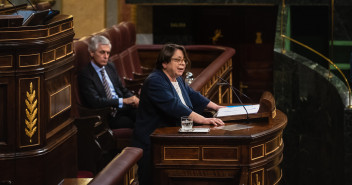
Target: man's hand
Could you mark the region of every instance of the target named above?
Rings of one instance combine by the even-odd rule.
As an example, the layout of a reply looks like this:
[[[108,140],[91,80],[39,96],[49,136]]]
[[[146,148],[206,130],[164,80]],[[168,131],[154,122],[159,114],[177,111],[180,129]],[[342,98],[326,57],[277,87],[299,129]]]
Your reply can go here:
[[[132,96],[128,98],[124,98],[123,100],[123,104],[130,105],[132,105],[134,107],[138,107],[139,103],[139,98],[136,97],[136,96]]]

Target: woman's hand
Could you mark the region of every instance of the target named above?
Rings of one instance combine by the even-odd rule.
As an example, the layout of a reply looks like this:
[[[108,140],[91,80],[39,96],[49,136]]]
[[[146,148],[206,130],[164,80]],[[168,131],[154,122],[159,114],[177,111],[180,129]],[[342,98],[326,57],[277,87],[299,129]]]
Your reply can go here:
[[[193,112],[188,116],[193,119],[193,122],[201,124],[208,124],[217,126],[221,126],[225,124],[221,119],[217,118],[206,118],[200,115],[195,112]]]
[[[207,108],[209,108],[217,111],[221,108],[227,107],[225,106],[220,106],[210,101],[208,105],[207,104]]]
[[[217,118],[205,118],[205,122],[202,124],[211,124],[217,126],[221,126],[225,124],[221,119]]]

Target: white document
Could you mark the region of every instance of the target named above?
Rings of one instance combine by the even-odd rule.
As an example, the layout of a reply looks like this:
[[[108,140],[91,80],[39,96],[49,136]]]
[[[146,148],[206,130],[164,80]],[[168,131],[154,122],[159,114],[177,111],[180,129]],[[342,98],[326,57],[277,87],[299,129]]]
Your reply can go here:
[[[256,105],[247,105],[241,106],[243,105],[237,106],[228,106],[224,108],[220,108],[217,113],[217,117],[222,117],[229,116],[240,115],[247,114],[246,111],[247,109],[248,114],[256,114],[258,112],[260,105],[258,104],[254,104]],[[245,106],[246,110],[244,108]]]

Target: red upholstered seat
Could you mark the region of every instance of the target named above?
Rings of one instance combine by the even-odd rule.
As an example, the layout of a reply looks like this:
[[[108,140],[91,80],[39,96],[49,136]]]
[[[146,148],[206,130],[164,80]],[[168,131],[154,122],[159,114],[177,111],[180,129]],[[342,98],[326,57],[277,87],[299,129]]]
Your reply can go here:
[[[135,25],[131,22],[123,22],[118,26],[120,26],[127,29],[129,40],[129,47],[130,47],[136,44],[136,32]]]
[[[123,85],[126,85],[125,81],[128,80],[126,76],[127,76],[125,71],[124,67],[121,62],[120,55],[117,54],[115,55],[111,57],[110,56],[110,60],[115,66],[115,68],[121,80]]]
[[[131,41],[131,39],[129,31],[126,26],[122,26],[124,25],[124,22],[120,23],[117,27],[120,31],[121,35],[121,51],[123,51],[127,49],[131,46],[133,45]]]
[[[121,52],[122,50],[121,33],[121,31],[117,28],[119,27],[114,26],[113,27],[106,29],[105,32],[109,34],[110,38],[111,46],[112,44],[111,52],[110,56],[113,56]]]
[[[88,44],[91,37],[90,36],[88,37],[84,37],[79,40],[74,42],[73,47],[74,52],[76,60],[75,61],[76,72],[77,72],[87,65],[90,62],[91,58],[88,49]]]
[[[119,26],[127,29],[127,31],[129,34],[130,38],[129,40],[130,46],[128,49],[129,61],[131,68],[131,70],[135,78],[144,78],[153,70],[151,69],[143,68],[141,65],[140,58],[138,53],[138,49],[136,45],[136,32],[135,25],[131,22],[121,22]]]
[[[128,50],[129,52],[132,69],[134,76],[134,77],[138,78],[139,77],[143,77],[145,78],[148,74],[152,72],[153,69],[151,68],[142,67],[140,60],[139,54],[138,53],[138,49],[136,45],[132,45]]]

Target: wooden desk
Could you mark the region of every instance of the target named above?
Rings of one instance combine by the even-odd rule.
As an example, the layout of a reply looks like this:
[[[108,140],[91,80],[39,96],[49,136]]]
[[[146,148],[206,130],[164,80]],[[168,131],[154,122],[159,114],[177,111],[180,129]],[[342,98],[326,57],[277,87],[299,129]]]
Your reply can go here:
[[[276,117],[269,120],[245,123],[240,123],[244,125],[251,126],[251,128],[231,131],[206,125],[198,127],[211,127],[210,133],[178,133],[178,127],[159,128],[151,135],[153,155],[153,176],[155,185],[180,184],[184,185],[211,184],[219,184],[224,185],[228,184],[261,185],[277,184],[283,175],[279,165],[283,158],[283,143],[282,134],[287,122],[287,118],[285,114],[278,110]],[[232,125],[237,123],[233,122],[225,125]]]

